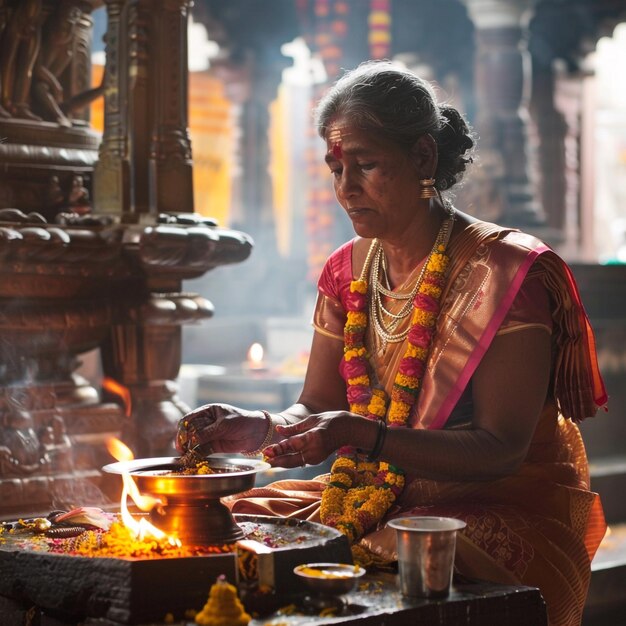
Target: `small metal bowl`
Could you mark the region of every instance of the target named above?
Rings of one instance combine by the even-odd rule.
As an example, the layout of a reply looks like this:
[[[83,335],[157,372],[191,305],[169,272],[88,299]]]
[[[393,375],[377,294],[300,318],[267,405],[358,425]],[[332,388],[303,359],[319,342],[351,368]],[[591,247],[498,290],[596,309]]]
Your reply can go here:
[[[358,565],[330,563],[308,563],[296,566],[293,571],[303,582],[309,591],[319,594],[326,595],[341,595],[349,592],[355,589],[358,579],[363,576],[366,572],[364,568]]]

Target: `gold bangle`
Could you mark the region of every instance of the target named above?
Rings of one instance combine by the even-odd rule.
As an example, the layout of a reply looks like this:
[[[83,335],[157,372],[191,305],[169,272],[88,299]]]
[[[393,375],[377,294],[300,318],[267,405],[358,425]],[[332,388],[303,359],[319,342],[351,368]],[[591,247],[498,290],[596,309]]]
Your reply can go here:
[[[268,411],[262,410],[263,415],[267,419],[268,423],[268,430],[265,437],[260,445],[256,450],[248,452],[242,453],[247,456],[255,456],[261,453],[271,442],[273,438],[275,426],[272,420],[271,415]]]

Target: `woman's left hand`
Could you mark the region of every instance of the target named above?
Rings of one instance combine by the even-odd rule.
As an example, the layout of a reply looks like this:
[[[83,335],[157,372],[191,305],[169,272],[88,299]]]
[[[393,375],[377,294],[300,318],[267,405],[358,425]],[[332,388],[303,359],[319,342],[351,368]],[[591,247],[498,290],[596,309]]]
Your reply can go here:
[[[344,425],[354,416],[346,411],[334,411],[310,415],[305,419],[289,426],[276,426],[276,431],[286,438],[285,439],[266,448],[263,453],[266,459],[272,466],[288,468],[300,467],[309,464],[314,465],[319,464],[343,444],[341,434],[344,430]]]

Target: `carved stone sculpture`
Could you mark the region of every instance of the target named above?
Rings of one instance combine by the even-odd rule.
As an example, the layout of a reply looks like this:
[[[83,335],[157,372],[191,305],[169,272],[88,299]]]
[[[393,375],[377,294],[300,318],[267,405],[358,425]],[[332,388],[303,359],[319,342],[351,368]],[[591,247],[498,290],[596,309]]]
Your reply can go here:
[[[71,122],[61,108],[65,100],[64,90],[59,80],[63,73],[67,68],[73,57],[77,25],[82,15],[80,7],[82,3],[75,0],[62,0],[47,21],[41,49],[36,61],[34,70],[33,97],[42,109],[44,119],[54,121],[63,126],[71,126]]]
[[[29,99],[33,70],[39,52],[41,40],[41,27],[44,16],[42,0],[21,0],[14,4],[3,32],[2,47],[0,54],[0,65],[2,69],[2,100],[3,108],[15,117],[36,120],[41,119],[30,111]]]

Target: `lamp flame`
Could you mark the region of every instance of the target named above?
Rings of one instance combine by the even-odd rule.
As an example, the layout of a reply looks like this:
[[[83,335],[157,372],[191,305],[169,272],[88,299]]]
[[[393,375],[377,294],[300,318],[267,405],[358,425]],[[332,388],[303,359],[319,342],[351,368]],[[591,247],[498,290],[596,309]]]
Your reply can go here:
[[[250,368],[254,369],[263,367],[264,350],[262,345],[259,343],[253,343],[250,347],[247,354],[247,360]]]
[[[108,391],[120,397],[123,402],[126,417],[130,417],[132,413],[132,403],[130,390],[112,378],[104,377],[102,381],[102,387]]]
[[[120,510],[122,522],[134,535],[137,539],[142,540],[152,538],[159,540],[167,539],[170,545],[178,547],[182,545],[179,539],[168,535],[143,518],[137,520],[129,513],[127,505],[127,499],[129,495],[139,509],[143,511],[148,511],[162,503],[160,499],[140,493],[136,483],[128,473],[122,474],[123,484],[120,505]],[[130,461],[134,459],[134,453],[122,442],[116,438],[111,438],[106,441],[106,446],[111,455],[118,461]]]

